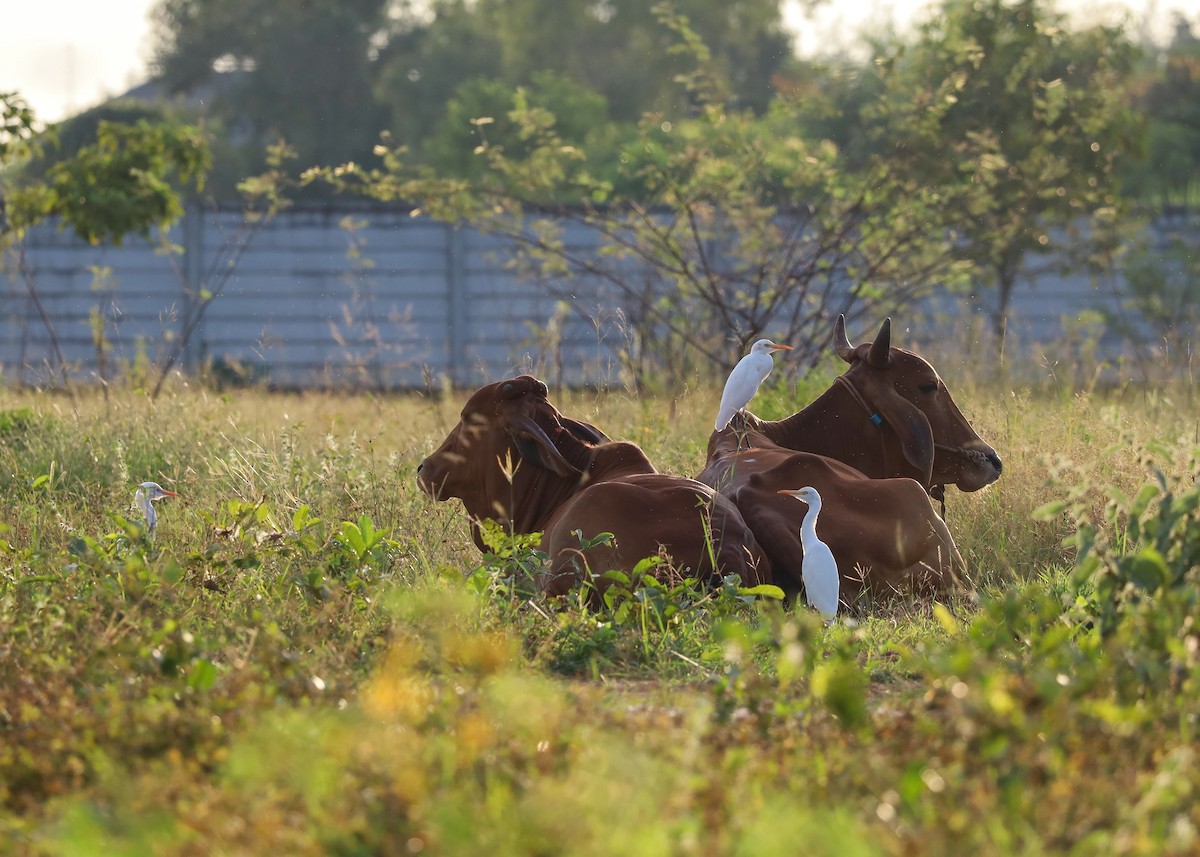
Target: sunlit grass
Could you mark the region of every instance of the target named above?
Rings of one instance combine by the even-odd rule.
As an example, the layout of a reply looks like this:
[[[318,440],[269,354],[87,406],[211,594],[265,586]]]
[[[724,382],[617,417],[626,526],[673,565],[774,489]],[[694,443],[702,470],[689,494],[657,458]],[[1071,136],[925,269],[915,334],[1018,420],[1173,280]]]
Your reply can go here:
[[[601,610],[529,597],[510,575],[538,558],[520,543],[484,562],[456,503],[433,503],[415,487],[415,467],[455,423],[462,397],[226,394],[180,387],[154,402],[127,389],[67,396],[3,390],[0,394],[0,840],[3,853],[847,854],[1192,853],[1200,847],[1195,746],[1200,698],[1196,624],[1180,623],[1169,647],[1147,612],[1104,639],[1072,614],[1075,513],[1105,529],[1111,487],[1133,498],[1156,466],[1181,487],[1191,485],[1200,412],[1185,391],[1077,395],[966,380],[953,386],[961,408],[1005,460],[1004,478],[977,495],[948,490],[947,518],[977,586],[936,606],[918,600],[856,605],[832,627],[808,612],[683,583],[663,594],[632,585]],[[661,471],[690,475],[699,472],[719,389],[698,388],[667,402],[618,392],[566,391],[554,399],[561,410],[642,445]],[[159,528],[151,541],[134,523],[133,486],[151,478],[184,496],[159,502]],[[804,403],[813,385],[782,383],[763,393],[782,414]],[[1074,496],[1073,512],[1034,518],[1035,509]],[[673,612],[647,615],[653,594]]]

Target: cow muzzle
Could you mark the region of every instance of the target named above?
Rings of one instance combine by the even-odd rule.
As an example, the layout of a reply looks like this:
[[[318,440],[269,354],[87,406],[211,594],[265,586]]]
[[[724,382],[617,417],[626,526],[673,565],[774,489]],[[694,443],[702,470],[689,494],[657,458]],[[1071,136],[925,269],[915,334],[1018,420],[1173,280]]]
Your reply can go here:
[[[950,447],[940,444],[935,444],[939,459],[935,468],[935,482],[946,484],[953,484],[960,490],[966,492],[977,491],[998,480],[1003,470],[1002,460],[995,450],[985,444],[975,447]]]
[[[419,489],[427,495],[436,500],[444,499],[439,494],[439,489],[444,480],[430,479],[432,468],[427,467],[430,459],[425,459],[417,466],[416,475],[416,482]]]

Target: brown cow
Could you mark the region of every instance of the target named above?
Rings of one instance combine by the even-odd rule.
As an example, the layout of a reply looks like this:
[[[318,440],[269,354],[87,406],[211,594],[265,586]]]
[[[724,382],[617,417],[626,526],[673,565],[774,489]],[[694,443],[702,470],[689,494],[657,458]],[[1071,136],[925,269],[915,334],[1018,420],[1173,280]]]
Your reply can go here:
[[[834,329],[834,349],[851,367],[810,405],[783,421],[764,421],[747,414],[743,422],[710,437],[706,468],[697,478],[734,500],[770,559],[777,582],[800,586],[802,553],[798,532],[804,509],[777,491],[812,484],[821,495],[827,511],[819,518],[820,535],[837,557],[844,592],[849,596],[865,586],[875,591],[944,589],[961,580],[967,570],[946,526],[934,510],[926,491],[940,492],[946,483],[967,491],[978,490],[999,477],[1002,465],[994,450],[980,439],[962,415],[932,365],[915,354],[890,345],[891,320],[885,320],[874,342],[853,347],[845,335],[844,317],[839,317]]]
[[[825,393],[791,417],[778,421],[764,421],[749,415],[745,418],[746,444],[777,446],[815,453],[844,461],[872,478],[904,476],[914,478],[929,490],[954,483],[962,491],[977,491],[999,478],[1003,465],[995,450],[981,439],[961,413],[939,375],[927,361],[912,352],[890,345],[891,321],[885,319],[874,342],[852,346],[846,336],[844,316],[838,316],[832,340],[837,354],[851,366]],[[715,449],[737,433],[733,428],[711,435],[709,447],[710,465]],[[716,484],[701,475],[701,481]]]
[[[733,499],[771,563],[773,579],[787,590],[798,590],[802,583],[802,548],[799,531],[806,507],[778,491],[782,488],[815,487],[822,498],[823,511],[817,522],[817,534],[830,548],[838,564],[843,601],[866,589],[874,593],[944,591],[962,582],[967,570],[947,527],[919,482],[906,478],[871,479],[845,463],[824,456],[770,446],[739,450],[725,449],[726,457],[713,460],[736,474],[721,491]]]
[[[642,559],[666,553],[676,568],[705,580],[735,572],[747,586],[769,581],[769,567],[752,533],[731,501],[693,479],[658,474],[637,444],[610,441],[594,426],[564,417],[548,402],[546,385],[531,376],[522,376],[482,387],[465,402],[458,425],[418,469],[418,486],[436,500],[459,498],[472,520],[476,544],[484,549],[478,522],[490,518],[516,533],[543,532],[542,546],[550,558],[550,570],[538,584],[549,594],[565,594],[576,581],[613,569],[630,570]],[[613,544],[580,549],[580,536],[588,540],[603,532],[615,534]]]

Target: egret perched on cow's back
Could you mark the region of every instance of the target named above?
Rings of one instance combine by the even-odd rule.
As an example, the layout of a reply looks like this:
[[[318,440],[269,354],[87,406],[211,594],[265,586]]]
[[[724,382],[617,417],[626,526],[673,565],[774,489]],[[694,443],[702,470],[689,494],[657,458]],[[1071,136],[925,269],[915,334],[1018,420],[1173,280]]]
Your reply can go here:
[[[155,529],[157,521],[157,515],[153,505],[153,501],[167,497],[179,497],[177,493],[162,488],[157,482],[148,481],[140,484],[135,493],[135,503],[144,514],[148,528],[151,532]]]
[[[808,604],[818,610],[824,618],[832,618],[838,611],[840,579],[835,559],[829,547],[818,538],[815,529],[816,523],[821,507],[821,498],[816,489],[809,485],[797,490],[781,489],[778,493],[791,495],[806,503],[808,507],[801,525],[801,540],[803,549],[802,576]]]
[[[754,343],[750,351],[736,365],[726,381],[714,429],[720,431],[726,428],[735,414],[747,405],[754,396],[762,382],[769,374],[773,367],[773,352],[780,350],[791,350],[791,346],[776,344],[767,339],[760,339]]]

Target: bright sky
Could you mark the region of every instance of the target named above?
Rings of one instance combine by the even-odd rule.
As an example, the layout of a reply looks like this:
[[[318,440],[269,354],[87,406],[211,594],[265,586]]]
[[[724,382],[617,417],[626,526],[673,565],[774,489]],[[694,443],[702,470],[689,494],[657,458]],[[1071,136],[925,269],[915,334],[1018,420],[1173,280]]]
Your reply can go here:
[[[148,14],[157,0],[43,0],[8,3],[0,18],[0,91],[18,90],[42,121],[55,121],[118,94],[144,80],[150,51]],[[902,27],[931,0],[827,0],[819,14],[810,20],[792,8],[787,21],[797,32],[801,52],[810,53],[854,43],[854,35],[865,26],[878,33]],[[1180,10],[1195,24],[1200,18],[1200,0],[1068,0],[1063,8],[1088,9],[1087,17],[1131,10],[1137,22],[1149,16],[1157,35],[1169,34],[1170,10]]]

